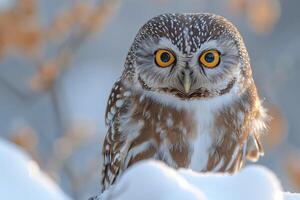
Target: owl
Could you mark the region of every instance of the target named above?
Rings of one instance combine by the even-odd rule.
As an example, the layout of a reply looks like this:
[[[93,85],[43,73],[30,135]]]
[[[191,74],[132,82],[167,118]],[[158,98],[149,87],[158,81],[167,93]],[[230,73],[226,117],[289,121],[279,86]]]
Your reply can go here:
[[[103,170],[102,189],[105,190],[117,181],[125,170],[136,162],[147,159],[156,159],[164,162],[169,166],[175,168],[190,168],[196,171],[205,172],[235,172],[243,166],[246,160],[256,161],[263,153],[261,138],[266,129],[267,114],[260,101],[252,75],[248,54],[242,38],[236,27],[230,22],[221,16],[205,13],[198,13],[194,14],[163,14],[149,20],[139,31],[127,55],[123,72],[120,78],[114,85],[108,101],[105,119],[108,130],[103,146]]]

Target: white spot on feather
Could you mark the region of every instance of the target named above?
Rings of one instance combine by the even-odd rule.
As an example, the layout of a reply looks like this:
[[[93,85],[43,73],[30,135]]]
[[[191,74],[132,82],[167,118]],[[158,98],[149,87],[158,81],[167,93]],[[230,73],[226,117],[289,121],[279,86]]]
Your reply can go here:
[[[118,107],[118,108],[122,106],[124,104],[124,100],[120,99],[116,101],[116,107]]]
[[[110,120],[112,120],[114,115],[113,114],[109,112],[107,115],[107,118]]]
[[[125,91],[127,92],[123,92],[125,93],[123,94],[125,97],[129,97],[131,94],[131,92],[129,91]]]
[[[167,119],[166,124],[167,122],[167,127],[169,128],[173,126],[174,123],[172,118],[171,117],[170,115]]]

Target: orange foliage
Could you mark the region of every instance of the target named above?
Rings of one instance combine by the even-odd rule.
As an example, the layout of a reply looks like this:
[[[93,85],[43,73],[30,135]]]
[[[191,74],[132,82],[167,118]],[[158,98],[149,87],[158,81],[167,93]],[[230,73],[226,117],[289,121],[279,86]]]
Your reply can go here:
[[[253,31],[259,34],[264,33],[270,32],[278,20],[280,16],[280,4],[278,0],[229,0],[229,4],[228,4],[231,11],[232,11],[236,14],[243,14],[247,17],[248,21],[249,24]]]
[[[291,180],[294,187],[299,193],[300,189],[300,164],[299,159],[300,161],[299,152],[294,152],[296,153],[291,153],[287,160],[286,165],[286,170],[289,176],[290,180]]]
[[[20,50],[27,55],[34,55],[34,62],[36,62],[37,71],[30,83],[33,90],[49,90],[52,86],[62,69],[68,66],[70,60],[85,39],[92,33],[102,28],[113,15],[118,7],[119,3],[119,0],[103,1],[102,3],[94,4],[87,2],[76,2],[73,6],[57,15],[49,27],[42,27],[38,23],[38,16],[36,8],[37,0],[19,0],[13,8],[0,13],[0,56],[3,56],[10,49]],[[54,39],[59,39],[64,40],[59,43],[65,44],[57,51],[55,56],[49,59],[42,52],[46,52],[48,44]],[[71,41],[69,36],[72,36]],[[74,29],[76,30],[74,35]]]
[[[51,88],[59,72],[58,66],[56,63],[52,62],[47,62],[49,63],[43,63],[41,67],[38,68],[38,72],[31,80],[31,85],[32,89],[37,90],[47,90]]]
[[[38,160],[38,155],[37,146],[38,140],[37,135],[35,131],[32,127],[28,126],[24,126],[14,130],[16,131],[12,133],[10,139],[11,141],[19,146],[29,153],[34,159]]]
[[[93,6],[87,3],[77,3],[67,10],[60,13],[56,16],[52,24],[49,28],[48,33],[48,37],[58,39],[56,38],[62,36],[70,32],[71,28],[78,23],[81,24],[85,21],[87,16],[93,13]]]
[[[36,17],[35,0],[20,0],[13,9],[6,11],[0,13],[0,28],[1,26],[0,33],[0,53],[2,57],[6,49],[11,48],[15,48],[23,50],[24,53],[32,53],[35,48],[38,47],[41,42],[43,33],[42,29],[35,22]]]
[[[268,32],[273,28],[274,24],[278,21],[280,13],[280,11],[279,2],[278,2],[274,0],[255,0],[250,2],[249,5],[247,14],[249,22],[249,23],[254,30],[255,32],[260,33]]]
[[[268,124],[268,133],[263,137],[264,141],[264,143],[268,148],[273,149],[283,142],[285,137],[287,136],[287,126],[285,117],[283,115],[279,109],[273,105],[269,105],[271,104],[267,105],[266,104],[268,114],[270,118],[270,120]]]
[[[63,113],[59,95],[53,87],[58,85],[57,78],[59,77],[63,78],[63,71],[69,68],[73,57],[84,42],[95,32],[103,29],[106,24],[116,12],[119,5],[120,0],[100,0],[93,3],[90,1],[75,1],[72,5],[53,17],[53,22],[48,26],[43,27],[39,22],[40,13],[37,12],[37,0],[16,0],[16,4],[6,10],[0,12],[0,59],[12,52],[19,53],[28,59],[36,70],[30,81],[30,85],[33,90],[46,92],[50,97],[58,129],[57,138],[51,142],[53,151],[47,152],[47,158],[39,159],[39,153],[37,148],[38,140],[36,132],[29,126],[25,126],[18,129],[12,134],[10,140],[24,149],[37,161],[43,160],[47,163],[40,163],[43,167],[47,166],[45,170],[58,179],[62,173],[66,177],[75,196],[86,184],[97,171],[96,167],[98,159],[96,159],[92,156],[82,166],[80,173],[71,164],[68,159],[73,156],[93,139],[95,135],[95,130],[89,125],[78,123],[74,125],[65,124],[61,113]],[[49,50],[51,51],[55,48],[54,55],[49,56]],[[43,143],[46,138],[39,138]],[[42,95],[45,93],[38,93]]]

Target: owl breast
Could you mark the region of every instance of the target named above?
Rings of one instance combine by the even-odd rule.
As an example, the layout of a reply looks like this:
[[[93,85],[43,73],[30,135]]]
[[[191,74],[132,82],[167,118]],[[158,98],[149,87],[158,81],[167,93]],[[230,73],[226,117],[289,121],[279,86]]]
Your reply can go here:
[[[218,145],[215,141],[222,141],[223,134],[217,135],[215,128],[216,123],[216,119],[220,110],[227,104],[233,101],[233,97],[229,94],[212,99],[204,100],[187,101],[183,102],[174,98],[173,104],[169,104],[159,101],[150,94],[145,94],[139,93],[132,96],[130,105],[131,109],[130,121],[125,126],[129,124],[138,124],[140,125],[135,138],[133,138],[125,160],[125,168],[140,160],[151,158],[162,160],[170,166],[176,168],[182,167],[185,168],[190,168],[197,171],[220,170],[224,163],[219,166],[214,166],[221,162],[220,157],[222,153],[229,154],[232,152],[218,152],[218,155],[213,153],[217,151]],[[163,96],[158,99],[166,99]],[[174,105],[181,103],[183,105]],[[168,103],[171,100],[167,99]]]
[[[138,136],[132,141],[131,149],[129,151],[127,156],[131,158],[127,165],[130,165],[146,157],[158,159],[163,161],[169,165],[176,168],[189,166],[191,159],[191,155],[193,150],[191,146],[191,138],[194,138],[197,129],[197,125],[192,110],[182,109],[177,109],[173,107],[166,106],[142,94],[139,94],[133,98],[132,106],[134,110],[131,119],[134,124],[134,122],[143,124],[138,132],[139,132]],[[139,151],[139,153],[135,152]]]

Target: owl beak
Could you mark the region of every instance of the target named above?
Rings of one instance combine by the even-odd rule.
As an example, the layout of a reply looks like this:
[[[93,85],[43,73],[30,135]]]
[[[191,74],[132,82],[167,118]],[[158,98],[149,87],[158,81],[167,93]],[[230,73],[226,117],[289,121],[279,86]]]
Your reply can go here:
[[[191,77],[189,73],[184,73],[183,80],[183,84],[185,92],[186,93],[188,94],[190,92],[191,86],[192,80],[191,82]]]

